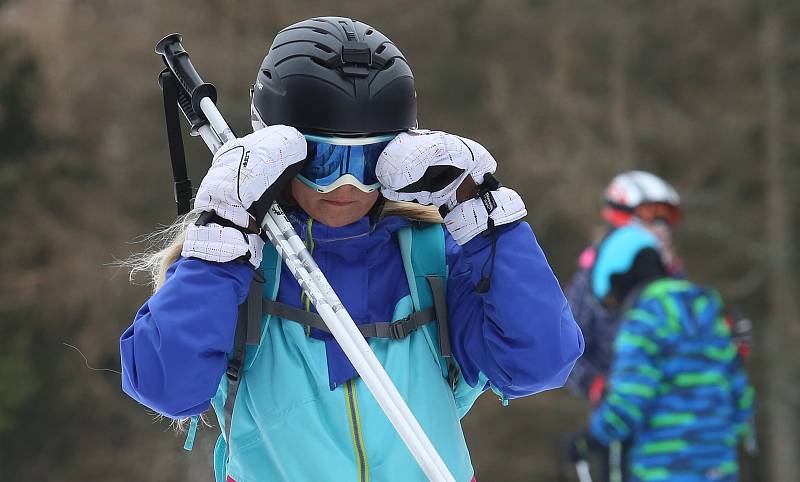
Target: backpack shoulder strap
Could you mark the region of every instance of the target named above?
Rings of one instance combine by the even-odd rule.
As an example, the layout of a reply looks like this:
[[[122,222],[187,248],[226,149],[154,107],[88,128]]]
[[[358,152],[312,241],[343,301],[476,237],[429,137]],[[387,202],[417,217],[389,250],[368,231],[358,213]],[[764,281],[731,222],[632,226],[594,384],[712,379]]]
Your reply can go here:
[[[257,286],[253,285],[248,296],[247,343],[255,348],[260,346],[262,332],[266,329],[272,316],[263,317],[263,300],[276,301],[280,282],[282,260],[275,247],[270,243],[266,243],[262,253],[262,262],[260,266],[260,270],[263,276],[263,283]],[[247,355],[244,369],[250,369],[258,349],[249,349]],[[242,321],[241,316],[237,323]]]
[[[434,307],[437,323],[426,324],[422,330],[434,356],[440,366],[443,376],[454,383],[454,376],[447,318],[446,293],[447,267],[446,261],[444,232],[442,224],[413,223],[397,232],[405,272],[415,311],[422,311]]]
[[[241,379],[245,371],[251,367],[260,346],[261,336],[269,322],[270,316],[263,317],[263,297],[272,300],[276,298],[280,280],[281,258],[272,244],[268,243],[264,246],[262,262],[251,285],[245,302],[240,305],[238,315],[232,353],[228,361],[228,365],[225,377],[227,382],[226,396],[223,412],[223,420],[225,436],[225,440],[230,440],[231,422],[237,394]],[[226,461],[228,455],[226,446]]]
[[[418,280],[425,281],[427,275],[447,277],[447,268],[445,256],[444,230],[440,224],[424,224],[415,222],[398,231],[398,237],[405,273],[408,281],[415,310],[420,311],[432,305],[433,299],[429,289],[420,290]],[[426,282],[422,285],[426,286]]]

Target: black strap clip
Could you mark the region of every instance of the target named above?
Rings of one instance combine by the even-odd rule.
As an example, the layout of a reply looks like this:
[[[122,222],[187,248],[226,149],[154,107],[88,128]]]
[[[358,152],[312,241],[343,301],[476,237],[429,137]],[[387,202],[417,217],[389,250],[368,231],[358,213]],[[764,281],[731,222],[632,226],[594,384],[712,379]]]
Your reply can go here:
[[[386,338],[394,340],[399,340],[405,338],[412,330],[408,330],[405,323],[407,319],[405,319],[392,322],[374,323],[375,336],[381,338]]]
[[[345,41],[342,50],[342,59],[344,63],[348,63],[366,65],[371,65],[371,51],[367,44],[363,42]]]
[[[187,178],[183,180],[178,180],[174,182],[175,195],[175,199],[179,212],[188,213],[191,209],[190,201],[193,193],[193,188],[191,180]]]
[[[389,324],[389,331],[391,338],[397,340],[405,338],[409,333],[406,329],[405,323],[403,321],[405,320],[400,320],[400,321]]]
[[[242,362],[238,359],[234,358],[229,360],[226,372],[226,375],[229,381],[236,382],[240,381],[241,374]]]
[[[346,75],[358,77],[367,77],[369,74],[369,67],[372,62],[372,54],[367,44],[363,42],[351,41],[345,41],[341,51],[341,57],[343,64],[342,70]]]

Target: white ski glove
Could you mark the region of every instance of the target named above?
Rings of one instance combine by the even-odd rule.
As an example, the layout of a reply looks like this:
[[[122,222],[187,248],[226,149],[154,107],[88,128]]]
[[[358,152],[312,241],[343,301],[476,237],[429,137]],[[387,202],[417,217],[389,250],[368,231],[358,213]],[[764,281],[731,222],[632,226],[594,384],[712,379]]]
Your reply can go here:
[[[307,146],[303,135],[292,126],[273,125],[224,144],[215,156],[211,167],[201,183],[195,198],[194,210],[203,211],[197,223],[188,227],[181,255],[219,262],[225,262],[244,256],[255,267],[260,266],[264,242],[259,235],[247,230],[253,216],[247,211],[281,175],[287,168],[305,159]]]
[[[437,205],[444,214],[445,225],[457,243],[462,245],[489,228],[519,220],[527,214],[522,199],[515,191],[501,186],[491,174],[495,172],[497,163],[488,151],[475,141],[443,132],[422,130],[414,130],[399,135],[386,146],[377,163],[376,175],[382,186],[381,192],[387,199]],[[455,193],[469,175],[479,188],[479,196],[459,203]]]

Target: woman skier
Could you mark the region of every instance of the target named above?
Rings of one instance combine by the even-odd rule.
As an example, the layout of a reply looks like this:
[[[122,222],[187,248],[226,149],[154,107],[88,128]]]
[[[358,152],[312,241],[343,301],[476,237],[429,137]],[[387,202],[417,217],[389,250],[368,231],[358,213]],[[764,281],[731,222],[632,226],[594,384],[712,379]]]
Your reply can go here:
[[[278,192],[281,206],[456,480],[467,482],[475,476],[459,421],[482,392],[491,388],[503,401],[562,386],[584,345],[563,293],[528,224],[520,220],[527,214],[521,197],[495,180],[496,161],[478,142],[446,133],[417,130],[414,82],[410,67],[397,47],[375,28],[347,18],[325,17],[298,22],[278,33],[258,72],[252,98],[253,133],[222,146],[197,191],[193,212],[174,229],[181,234],[144,264],[153,268],[156,288],[120,339],[124,391],[141,403],[172,419],[195,417],[213,406],[222,429],[214,455],[217,482],[425,480],[423,473],[292,276],[269,243],[264,243],[249,208],[267,192]],[[239,306],[248,298],[254,278],[263,307],[259,339],[248,341],[245,357],[234,357]]]

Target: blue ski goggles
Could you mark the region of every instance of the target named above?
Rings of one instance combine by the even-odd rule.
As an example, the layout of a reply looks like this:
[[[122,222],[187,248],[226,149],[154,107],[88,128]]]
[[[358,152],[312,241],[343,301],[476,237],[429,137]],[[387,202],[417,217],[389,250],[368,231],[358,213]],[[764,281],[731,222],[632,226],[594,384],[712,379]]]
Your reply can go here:
[[[328,193],[347,183],[364,192],[371,192],[381,187],[374,172],[380,154],[396,134],[388,134],[379,136],[355,138],[332,137],[309,135],[305,135],[307,143],[307,155],[304,166],[296,177],[309,187],[320,193]]]

